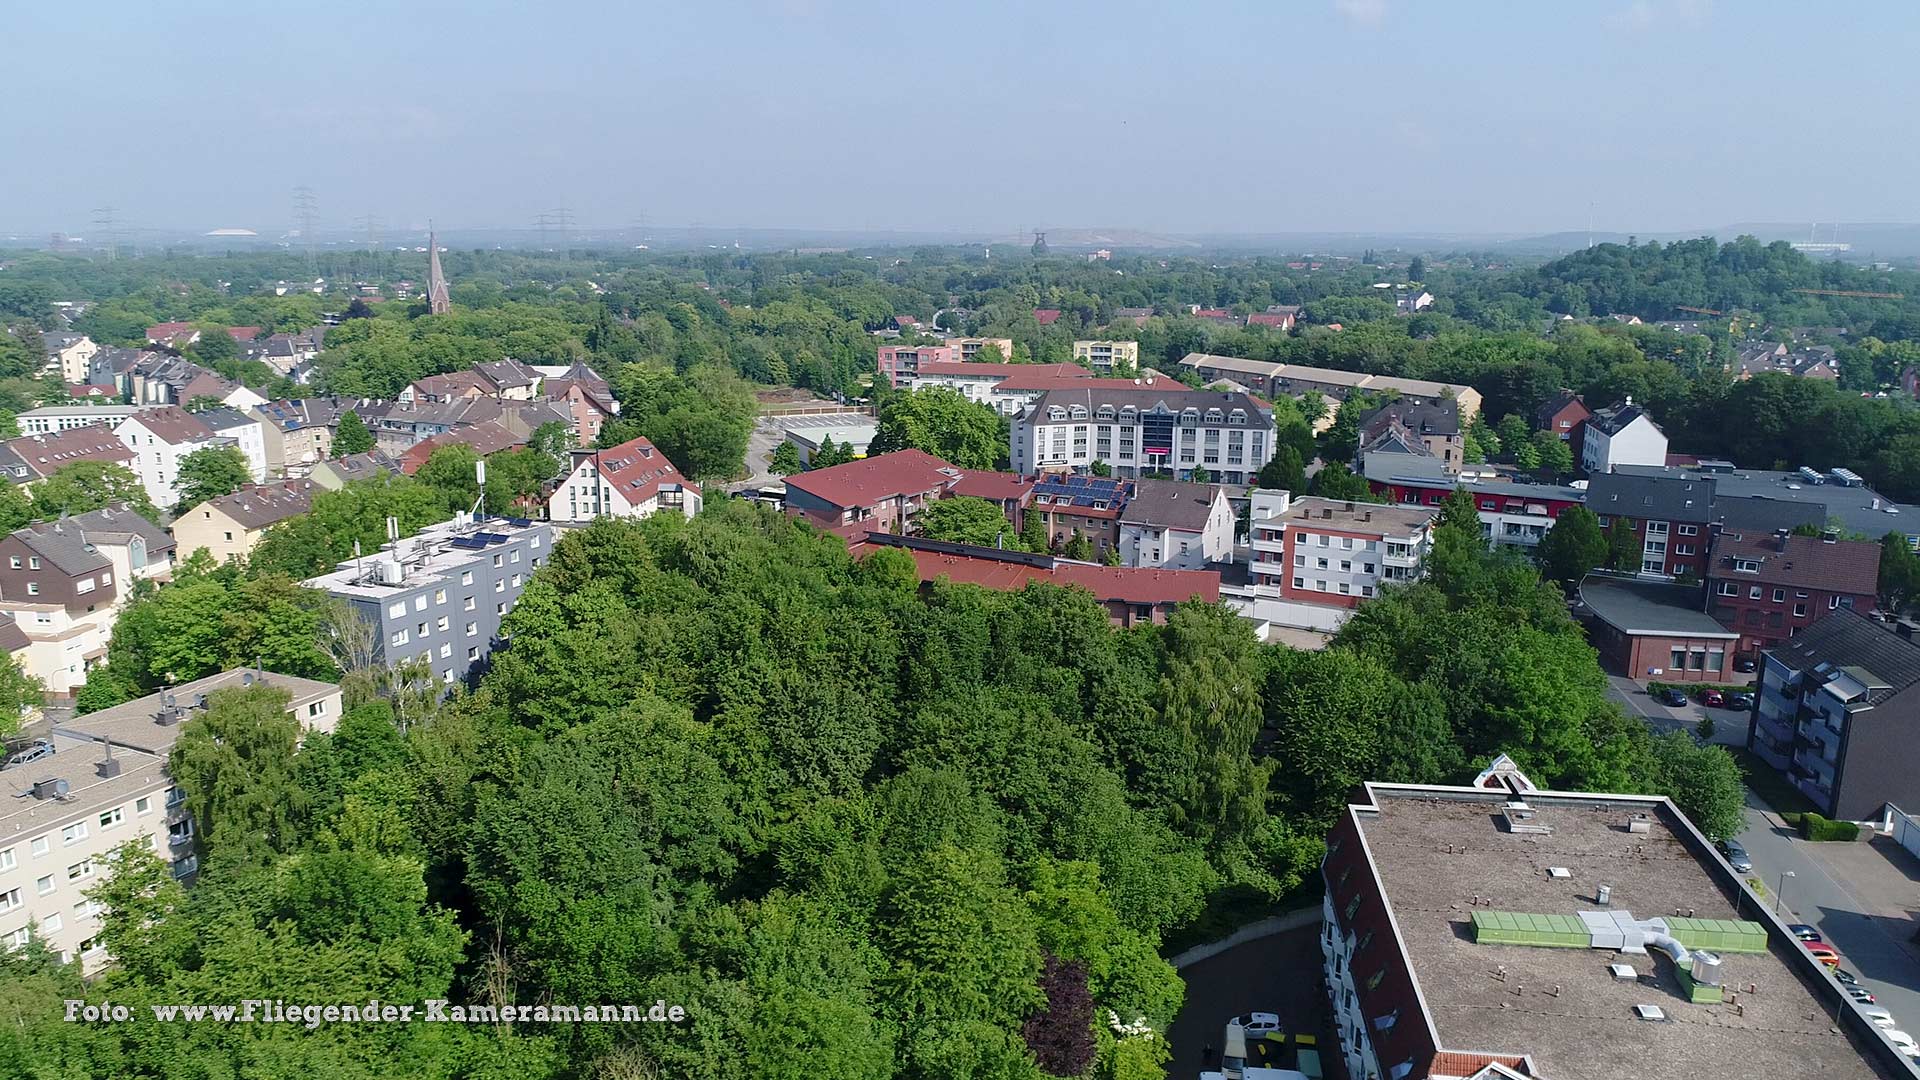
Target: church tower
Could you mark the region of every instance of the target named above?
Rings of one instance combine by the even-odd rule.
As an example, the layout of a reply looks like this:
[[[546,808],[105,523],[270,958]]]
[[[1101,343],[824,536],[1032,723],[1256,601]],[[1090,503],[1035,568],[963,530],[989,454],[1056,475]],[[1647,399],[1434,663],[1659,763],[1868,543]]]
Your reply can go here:
[[[442,269],[436,235],[430,228],[429,239],[429,258],[427,292],[430,315],[447,314],[450,310],[450,301],[447,283]]]

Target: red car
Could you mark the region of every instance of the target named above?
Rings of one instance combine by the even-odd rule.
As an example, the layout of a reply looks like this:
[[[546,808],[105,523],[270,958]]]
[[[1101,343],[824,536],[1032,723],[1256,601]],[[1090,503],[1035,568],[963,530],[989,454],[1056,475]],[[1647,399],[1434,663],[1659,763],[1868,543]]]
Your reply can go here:
[[[1805,947],[1812,956],[1822,964],[1831,969],[1839,966],[1842,961],[1840,955],[1829,946],[1821,943],[1806,943]]]
[[[1711,707],[1720,707],[1724,705],[1724,698],[1721,691],[1714,689],[1706,689],[1701,692],[1701,700],[1704,705]]]

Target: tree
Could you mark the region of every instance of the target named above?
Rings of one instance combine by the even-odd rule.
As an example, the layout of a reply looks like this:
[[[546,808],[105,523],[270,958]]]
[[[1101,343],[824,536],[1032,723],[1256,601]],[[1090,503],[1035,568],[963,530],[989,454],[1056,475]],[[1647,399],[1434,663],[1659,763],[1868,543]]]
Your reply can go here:
[[[773,450],[769,462],[769,470],[778,475],[794,475],[804,470],[796,445],[788,440],[784,440]]]
[[[1291,446],[1281,446],[1256,475],[1256,486],[1261,488],[1285,490],[1294,493],[1304,493],[1307,487],[1301,455]]]
[[[31,493],[9,482],[0,485],[0,532],[10,532],[28,524],[35,519],[36,513]]]
[[[1014,546],[1018,543],[1012,526],[998,506],[987,500],[973,497],[955,497],[934,501],[919,514],[917,532],[928,539],[986,546]]]
[[[1051,549],[1050,529],[1046,512],[1029,507],[1024,512],[1024,517],[1019,534],[1021,545],[1025,550],[1035,553],[1046,553]]]
[[[1608,534],[1600,527],[1597,515],[1583,506],[1574,506],[1562,511],[1540,542],[1536,556],[1545,574],[1552,579],[1568,583],[1576,583],[1592,570],[1607,564],[1610,552]]]
[[[1888,610],[1895,613],[1904,613],[1920,595],[1920,554],[1916,554],[1907,538],[1899,532],[1889,532],[1881,541],[1878,588],[1881,604]]]
[[[1533,441],[1538,457],[1539,468],[1558,477],[1572,471],[1574,464],[1571,450],[1567,442],[1561,439],[1552,431],[1539,431],[1534,433]]]
[[[351,410],[341,413],[331,445],[332,454],[336,458],[365,453],[375,448],[375,440],[360,417]]]
[[[201,365],[211,366],[217,362],[236,359],[240,352],[235,338],[223,327],[203,326],[197,340],[188,349]]]
[[[1745,828],[1745,794],[1739,766],[1723,747],[1697,744],[1685,732],[1671,732],[1653,738],[1654,789],[1668,796],[1711,841],[1732,837]]]
[[[1426,270],[1426,264],[1423,256],[1415,255],[1411,260],[1408,267],[1408,277],[1410,282],[1418,284],[1424,281]]]
[[[1537,471],[1541,465],[1539,444],[1530,439],[1510,446],[1510,450],[1515,465],[1523,471]]]
[[[1517,414],[1509,413],[1501,418],[1496,426],[1496,435],[1499,443],[1509,454],[1518,452],[1521,445],[1528,442],[1532,433],[1526,421]]]
[[[37,517],[55,518],[65,514],[80,514],[121,502],[153,522],[161,516],[150,500],[140,479],[124,466],[108,463],[81,461],[62,467],[31,489]]]
[[[195,819],[199,844],[210,856],[241,863],[259,863],[296,848],[306,809],[306,793],[295,780],[295,755],[301,735],[300,723],[287,713],[290,692],[266,685],[220,691],[209,695],[207,707],[184,726],[169,756],[169,770],[186,794],[188,808]]]
[[[1343,462],[1327,462],[1312,479],[1312,494],[1326,498],[1355,501],[1377,501],[1365,479],[1355,474]]]
[[[1627,519],[1615,518],[1606,531],[1608,550],[1606,565],[1614,571],[1637,573],[1642,567],[1642,542]]]
[[[1053,1076],[1075,1077],[1084,1075],[1094,1059],[1093,1015],[1094,1003],[1088,988],[1085,964],[1074,961],[1064,961],[1048,953],[1044,958],[1039,984],[1046,1001],[1041,1009],[1028,1018],[1022,1028],[1022,1037],[1043,1072]]]
[[[1063,550],[1064,556],[1069,559],[1083,561],[1091,561],[1094,555],[1094,551],[1092,543],[1080,530],[1075,528]]]
[[[1112,474],[1112,468],[1105,460],[1095,459],[1091,464],[1089,468],[1090,474],[1097,477],[1110,477]]]
[[[44,685],[41,680],[23,670],[17,657],[8,657],[0,663],[0,737],[10,736],[18,732],[24,717],[44,701]]]
[[[179,513],[213,498],[232,493],[253,481],[250,463],[243,452],[232,445],[206,447],[181,457],[175,484],[180,494]]]
[[[1476,577],[1476,572],[1488,550],[1488,543],[1472,492],[1463,487],[1457,487],[1441,502],[1441,511],[1434,524],[1432,553],[1428,561],[1431,578],[1442,591],[1452,594],[1462,593]]]
[[[850,442],[835,444],[830,436],[823,436],[820,445],[809,457],[807,467],[809,471],[828,468],[849,463],[856,459]]]
[[[1008,451],[1004,418],[989,406],[972,401],[950,388],[935,387],[889,394],[880,406],[877,432],[868,452],[870,457],[908,448],[917,448],[963,469],[992,469],[1007,458]]]
[[[1213,479],[1212,475],[1208,470],[1201,466],[1195,466],[1190,473],[1191,482],[1198,484],[1207,484],[1212,483]]]

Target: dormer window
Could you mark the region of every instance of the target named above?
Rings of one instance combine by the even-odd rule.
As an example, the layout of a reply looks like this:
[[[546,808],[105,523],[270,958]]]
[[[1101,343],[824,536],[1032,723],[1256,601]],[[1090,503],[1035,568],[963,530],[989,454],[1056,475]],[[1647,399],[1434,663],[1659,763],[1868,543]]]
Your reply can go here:
[[[1205,412],[1205,422],[1209,424],[1218,424],[1222,422],[1223,418],[1223,414],[1221,410],[1217,408],[1211,408]]]
[[[1096,412],[1098,418],[1104,420],[1110,420],[1114,418],[1115,414],[1115,410],[1113,406],[1109,405],[1100,405]]]
[[[1247,415],[1243,409],[1234,409],[1228,416],[1228,423],[1234,425],[1244,425],[1247,421]]]
[[[1180,415],[1180,422],[1183,424],[1194,424],[1198,422],[1199,418],[1199,411],[1193,408],[1189,408],[1182,411]]]
[[[1067,415],[1064,408],[1057,406],[1050,406],[1048,409],[1048,418],[1052,420],[1065,420]]]
[[[1084,406],[1076,405],[1070,409],[1072,419],[1079,420],[1084,420],[1088,418],[1088,411]]]
[[[1756,560],[1740,558],[1734,558],[1734,568],[1737,572],[1750,573],[1758,573],[1760,569],[1760,563]]]

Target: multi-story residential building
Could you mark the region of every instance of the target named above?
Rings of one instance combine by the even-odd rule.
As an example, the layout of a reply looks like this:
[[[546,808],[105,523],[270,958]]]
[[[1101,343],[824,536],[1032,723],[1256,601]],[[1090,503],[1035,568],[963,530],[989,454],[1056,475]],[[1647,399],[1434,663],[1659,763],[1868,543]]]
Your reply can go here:
[[[1088,590],[1108,613],[1110,622],[1117,627],[1165,623],[1178,604],[1195,599],[1213,603],[1220,598],[1220,576],[1215,572],[1104,566],[1046,555],[873,532],[863,533],[848,549],[858,559],[886,547],[903,549],[913,557],[922,584],[943,580],[1003,591],[1016,591],[1036,582],[1078,587]]]
[[[928,363],[911,375],[903,375],[897,385],[913,389],[943,387],[955,390],[970,400],[987,405],[1006,416],[1016,416],[1047,390],[1096,384],[1089,369],[1070,364]]]
[[[1664,467],[1669,449],[1667,437],[1641,407],[1635,406],[1629,396],[1622,404],[1594,411],[1582,426],[1580,435],[1581,467],[1590,475],[1604,474],[1626,465]]]
[[[372,479],[384,475],[399,473],[398,464],[378,449],[363,453],[325,460],[315,464],[308,477],[318,487],[328,490],[338,490],[355,481]]]
[[[103,660],[117,611],[121,585],[110,556],[90,540],[84,527],[65,519],[26,526],[0,538],[0,612],[11,615],[32,644],[26,656],[26,671],[42,680],[50,694],[65,696],[85,682],[87,671]]]
[[[955,337],[947,339],[945,343],[956,351],[958,359],[962,362],[974,362],[979,361],[992,362],[992,352],[983,357],[982,353],[990,347],[997,352],[999,362],[1012,361],[1014,349],[1013,340],[1007,338]]]
[[[527,441],[525,437],[510,430],[498,419],[472,425],[465,425],[418,442],[399,455],[397,462],[401,472],[411,476],[420,470],[437,450],[448,446],[465,446],[471,448],[477,457],[484,458],[491,454],[525,446]]]
[[[1741,469],[1726,461],[1702,460],[1691,466],[1623,466],[1615,471],[1637,475],[1697,480],[1713,485],[1716,521],[1732,528],[1771,530],[1805,525],[1824,526],[1833,522],[1846,532],[1877,539],[1891,532],[1905,536],[1910,543],[1920,548],[1920,506],[1898,503],[1868,487],[1860,476],[1842,467],[1823,472],[1807,466],[1793,471]]]
[[[1636,679],[1657,679],[1670,682],[1726,682],[1734,671],[1729,659],[1739,637],[1701,608],[1699,588],[1668,581],[1594,573],[1586,576],[1578,586],[1582,622],[1586,625],[1589,641],[1614,670]]]
[[[268,528],[309,512],[317,486],[310,479],[296,479],[261,485],[249,485],[227,495],[208,500],[183,512],[171,525],[180,550],[189,556],[204,549],[217,561],[228,561],[249,555]]]
[[[1351,608],[1376,595],[1384,585],[1416,581],[1425,575],[1436,511],[1423,508],[1360,503],[1314,497],[1294,499],[1285,491],[1255,489],[1250,495],[1250,583],[1287,602]]]
[[[399,404],[408,405],[465,400],[478,400],[492,397],[492,387],[475,368],[425,376],[412,382],[397,393],[395,399]]]
[[[1022,526],[1037,514],[1043,521],[1050,547],[1056,551],[1062,550],[1077,534],[1091,543],[1096,557],[1102,558],[1120,542],[1120,516],[1132,497],[1138,482],[1119,478],[1074,474],[1050,473],[1038,476],[1033,483],[1022,517]]]
[[[1360,1080],[1516,1080],[1523,1077],[1632,1077],[1636,1080],[1686,1080],[1713,1075],[1878,1078],[1911,1076],[1909,1068],[1786,927],[1669,799],[1645,796],[1541,791],[1510,767],[1463,787],[1370,783],[1338,817],[1326,841],[1322,936],[1325,984],[1347,1076]]]
[[[100,347],[86,335],[67,333],[43,333],[41,337],[47,358],[45,370],[48,374],[57,374],[62,381],[73,383],[88,383],[91,360],[100,352]]]
[[[1576,434],[1593,414],[1586,406],[1580,395],[1570,390],[1562,389],[1552,396],[1537,409],[1534,416],[1536,430],[1550,431],[1563,441],[1575,442]],[[1580,446],[1574,445],[1575,459],[1580,460]]]
[[[955,363],[960,361],[959,351],[951,345],[882,345],[877,347],[877,365],[878,379],[891,386],[901,387],[904,380],[917,375],[924,363]]]
[[[247,411],[261,424],[267,473],[272,476],[304,476],[316,464],[332,455],[332,440],[342,413],[355,411],[365,423],[369,417],[377,417],[387,407],[382,403],[338,397],[289,398],[265,403]]]
[[[1876,817],[1885,802],[1909,807],[1920,801],[1920,774],[1913,762],[1914,733],[1920,722],[1920,647],[1904,635],[1844,607],[1762,653],[1756,707],[1746,746],[1789,779],[1826,817],[1856,821]]]
[[[1708,606],[1715,619],[1740,635],[1738,650],[1748,656],[1779,644],[1840,607],[1871,612],[1876,600],[1881,547],[1878,543],[1841,540],[1834,531],[1820,537],[1793,534],[1784,528],[1773,533],[1745,533],[1722,528],[1713,540],[1707,574]]]
[[[644,518],[662,510],[693,518],[702,506],[701,488],[685,477],[647,438],[638,437],[617,446],[599,450],[572,450],[572,469],[548,499],[548,518],[560,522],[587,522],[600,517]]]
[[[1075,361],[1086,364],[1096,371],[1127,375],[1137,370],[1139,365],[1139,343],[1135,341],[1091,340],[1076,340],[1073,345]]]
[[[203,410],[195,415],[220,438],[229,439],[247,460],[253,483],[263,482],[268,476],[268,461],[263,423],[259,419],[240,408],[222,407]]]
[[[949,489],[948,494],[954,497],[970,497],[983,499],[997,506],[1017,530],[1024,525],[1024,516],[1040,478],[1011,473],[968,470]]]
[[[132,451],[115,436],[111,428],[97,424],[47,434],[27,435],[0,442],[0,474],[16,485],[26,487],[71,464],[90,462],[130,466],[134,456]]]
[[[194,824],[185,810],[183,794],[167,775],[167,756],[183,725],[204,708],[210,694],[260,684],[288,692],[288,711],[309,731],[332,731],[342,710],[338,685],[264,672],[232,670],[63,722],[47,737],[54,754],[7,770],[0,779],[0,792],[7,796],[0,808],[0,941],[17,948],[33,933],[66,962],[77,962],[90,974],[109,959],[99,940],[101,906],[83,895],[111,871],[111,852],[132,840],[146,840],[178,879],[191,879],[198,869]]]
[[[178,503],[180,497],[176,486],[180,460],[196,450],[215,446],[238,445],[237,440],[220,436],[197,415],[176,406],[158,406],[129,416],[116,427],[115,434],[136,455],[132,467],[153,503],[161,507],[171,507]]]
[[[1591,477],[1587,493],[1587,505],[1608,532],[1623,528],[1633,531],[1641,556],[1640,573],[1704,579],[1711,538],[1715,485],[1711,479],[1600,472]]]
[[[1116,385],[1046,391],[1010,425],[1010,456],[1014,470],[1024,473],[1089,469],[1094,461],[1108,462],[1116,476],[1132,479],[1153,472],[1166,472],[1178,479],[1190,479],[1198,468],[1220,483],[1244,484],[1269,461],[1274,451],[1272,409],[1246,393],[1180,389],[1121,381]]]
[[[166,531],[120,502],[116,502],[95,510],[68,516],[50,524],[79,530],[85,545],[107,557],[116,580],[128,587],[120,589],[116,605],[123,607],[131,598],[131,585],[143,581],[163,582],[170,580],[177,549],[176,540]]]
[[[565,411],[571,418],[575,442],[583,447],[596,444],[602,426],[618,414],[619,406],[607,381],[584,363],[576,363],[557,372],[550,368],[535,368],[543,376],[540,391],[542,397]]]
[[[542,376],[535,368],[518,360],[508,358],[502,360],[476,364],[474,369],[491,389],[493,396],[502,401],[535,401],[540,395]]]
[[[303,385],[311,381],[315,362],[322,348],[327,326],[321,325],[296,333],[280,333],[257,339],[247,344],[242,351],[243,358],[264,363],[278,374]]]
[[[1484,536],[1492,543],[1529,547],[1537,545],[1565,509],[1585,503],[1587,492],[1569,485],[1532,482],[1489,468],[1468,466],[1456,475],[1448,472],[1438,458],[1416,455],[1368,455],[1362,465],[1371,490],[1401,505],[1438,506],[1456,490],[1464,488],[1474,497]]]
[[[505,518],[472,518],[462,513],[450,521],[427,528],[415,536],[391,542],[378,553],[341,563],[335,571],[306,580],[303,584],[349,603],[371,629],[374,659],[391,666],[417,660],[447,684],[470,677],[491,652],[502,622],[552,548],[553,532],[547,523]]]
[[[186,405],[203,398],[216,399],[228,407],[244,410],[266,402],[265,396],[212,371],[179,357],[162,353],[145,353],[128,371],[130,400],[136,404],[155,405]]]
[[[378,418],[362,416],[376,440],[376,447],[396,459],[417,443],[460,427],[475,425],[501,419],[506,411],[499,403],[483,398],[460,398],[446,401],[397,402],[381,412]]]
[[[1451,397],[1457,404],[1461,424],[1470,424],[1479,413],[1483,397],[1471,386],[1249,359],[1192,352],[1182,359],[1181,366],[1197,371],[1205,380],[1226,378],[1247,386],[1251,391],[1268,396],[1283,394],[1297,397],[1310,391],[1341,401],[1355,392],[1394,393],[1411,403],[1424,404]]]
[[[946,496],[964,472],[918,449],[907,449],[786,477],[786,512],[805,518],[824,529],[853,540],[865,532],[900,533],[910,531],[913,517],[930,502]]]
[[[20,412],[16,418],[21,432],[26,435],[44,435],[96,425],[112,429],[128,418],[147,409],[141,406],[86,403],[68,405],[44,406]]]
[[[1397,400],[1368,413],[1358,421],[1357,458],[1363,469],[1369,456],[1374,454],[1424,456],[1436,459],[1446,471],[1457,474],[1463,469],[1465,440],[1457,405],[1452,399],[1444,398],[1423,404]]]
[[[1235,517],[1223,487],[1152,479],[1134,481],[1134,493],[1119,514],[1119,540],[1122,563],[1128,566],[1188,570],[1204,570],[1208,564],[1233,561]]]

